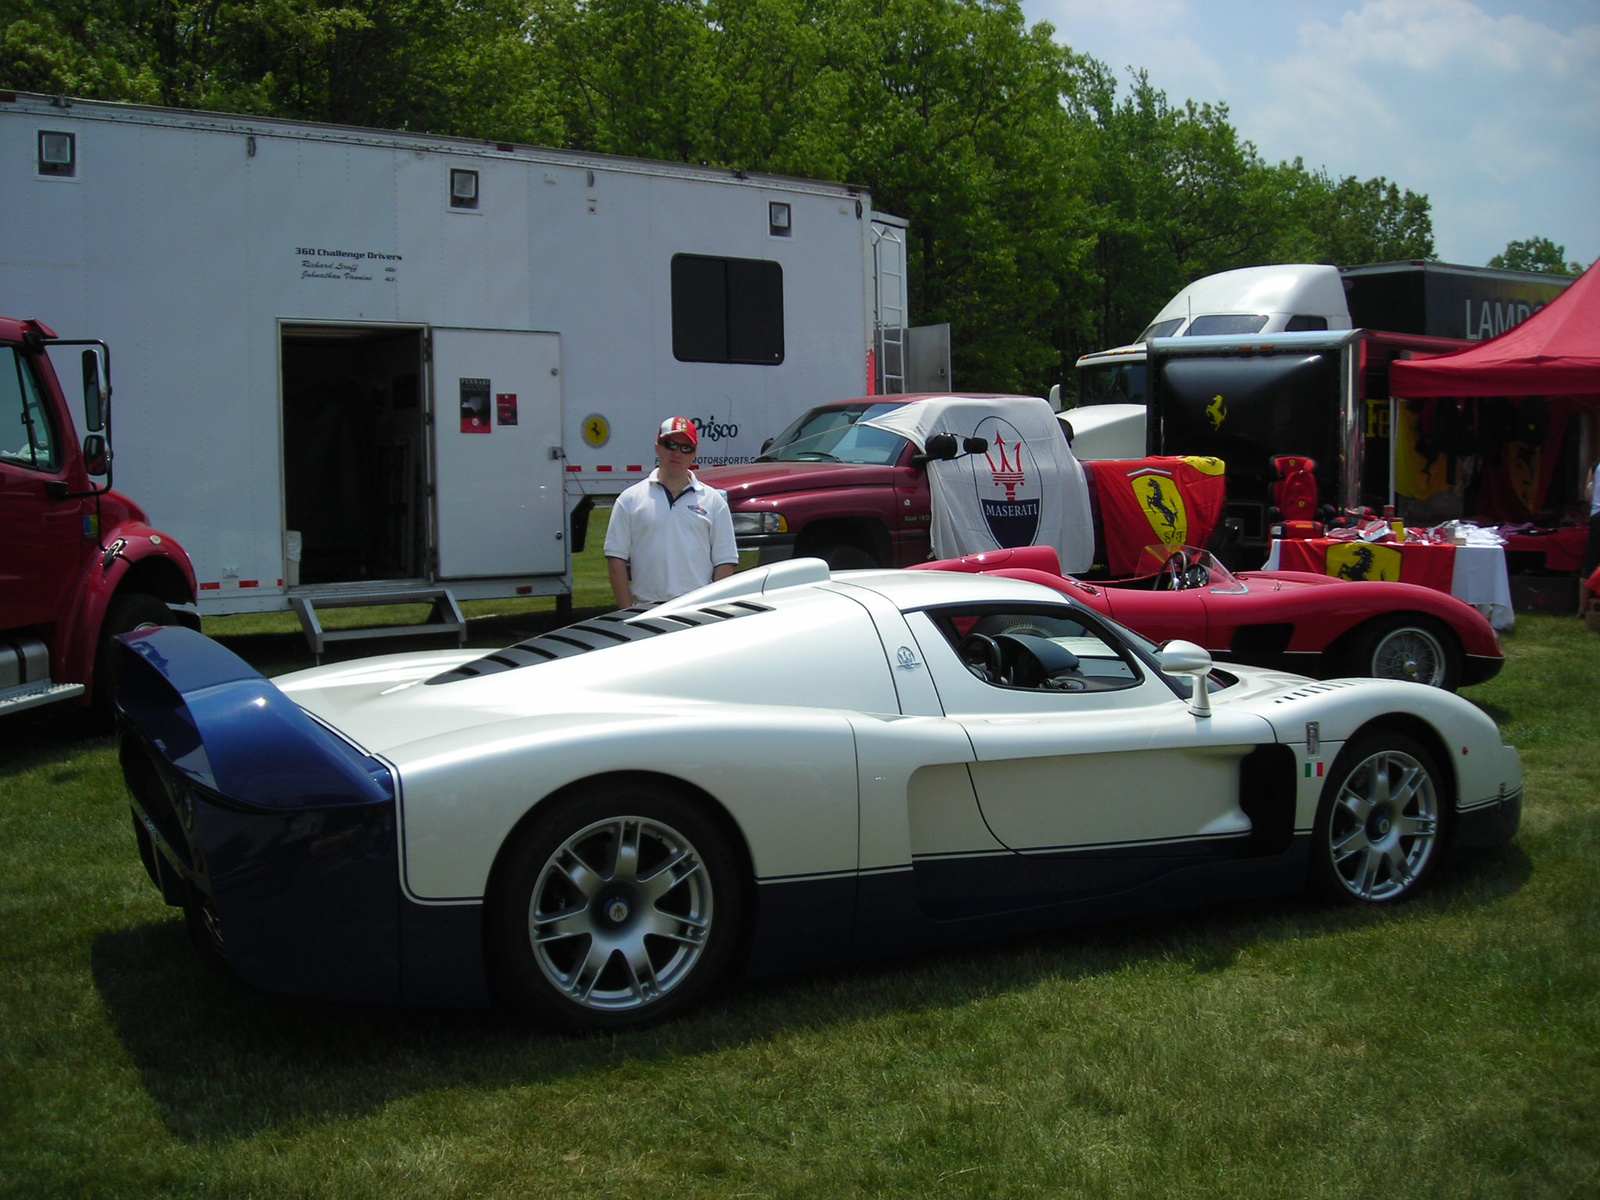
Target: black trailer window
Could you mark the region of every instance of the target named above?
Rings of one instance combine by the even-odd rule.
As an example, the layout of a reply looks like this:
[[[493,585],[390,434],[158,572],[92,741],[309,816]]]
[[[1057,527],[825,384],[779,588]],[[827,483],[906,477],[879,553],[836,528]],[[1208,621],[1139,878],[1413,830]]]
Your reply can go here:
[[[778,365],[784,359],[784,337],[782,267],[778,262],[677,254],[672,261],[673,354],[678,361]]]
[[[0,461],[44,471],[57,470],[57,436],[31,365],[13,346],[0,347]]]

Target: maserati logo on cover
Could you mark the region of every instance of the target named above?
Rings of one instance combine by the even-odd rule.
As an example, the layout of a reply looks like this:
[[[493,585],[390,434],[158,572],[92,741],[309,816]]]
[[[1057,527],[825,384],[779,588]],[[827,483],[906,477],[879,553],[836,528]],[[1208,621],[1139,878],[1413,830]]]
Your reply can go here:
[[[974,429],[973,436],[986,438],[990,447],[984,455],[973,455],[967,460],[972,464],[974,485],[985,524],[999,547],[1019,547],[1033,544],[1038,532],[1042,500],[1042,483],[1036,460],[1018,431],[1004,418],[986,417]]]

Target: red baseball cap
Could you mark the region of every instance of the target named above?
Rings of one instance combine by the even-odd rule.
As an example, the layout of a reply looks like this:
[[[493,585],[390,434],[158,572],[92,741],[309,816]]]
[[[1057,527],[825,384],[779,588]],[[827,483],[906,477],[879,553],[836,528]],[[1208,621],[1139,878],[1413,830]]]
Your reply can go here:
[[[690,419],[682,417],[672,417],[662,422],[658,434],[657,442],[663,441],[673,435],[681,435],[694,447],[698,447],[698,433],[694,424]]]

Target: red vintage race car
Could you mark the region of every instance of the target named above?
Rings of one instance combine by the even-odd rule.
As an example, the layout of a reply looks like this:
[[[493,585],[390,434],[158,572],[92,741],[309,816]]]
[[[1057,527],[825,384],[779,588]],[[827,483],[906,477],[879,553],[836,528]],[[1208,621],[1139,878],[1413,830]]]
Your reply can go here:
[[[1450,690],[1492,679],[1504,664],[1504,649],[1487,619],[1471,606],[1443,592],[1406,583],[1350,581],[1299,572],[1267,571],[1232,573],[1206,551],[1188,547],[1148,547],[1135,577],[1090,583],[1062,574],[1054,549],[1031,545],[920,565],[924,569],[993,574],[1043,583],[1158,642],[1180,638],[1200,643],[1214,655],[1252,665],[1273,666],[1316,677],[1365,676],[1413,681]]]

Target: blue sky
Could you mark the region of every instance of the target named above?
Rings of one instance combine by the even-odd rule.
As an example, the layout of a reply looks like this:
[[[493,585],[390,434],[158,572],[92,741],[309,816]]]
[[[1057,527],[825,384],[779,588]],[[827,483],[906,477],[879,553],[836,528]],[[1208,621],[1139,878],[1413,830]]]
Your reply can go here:
[[[1187,99],[1228,103],[1232,125],[1270,162],[1302,157],[1308,168],[1324,167],[1334,176],[1383,177],[1431,197],[1436,250],[1443,261],[1481,265],[1513,239],[1544,236],[1566,247],[1567,259],[1589,263],[1600,257],[1600,0],[1090,0],[1021,0],[1028,22],[1048,21],[1058,41],[1107,63],[1125,81],[1127,66],[1140,66],[1175,105]]]

